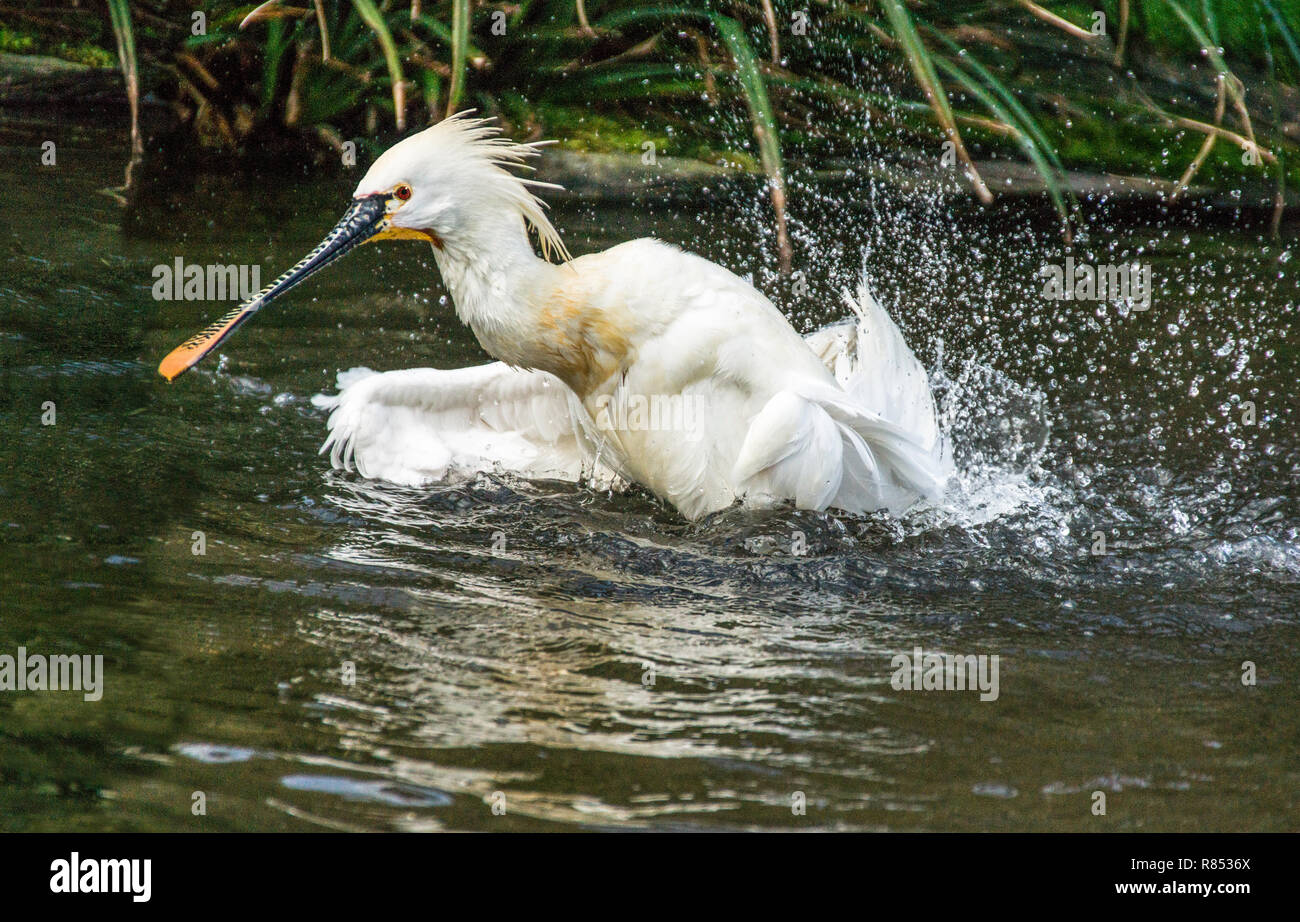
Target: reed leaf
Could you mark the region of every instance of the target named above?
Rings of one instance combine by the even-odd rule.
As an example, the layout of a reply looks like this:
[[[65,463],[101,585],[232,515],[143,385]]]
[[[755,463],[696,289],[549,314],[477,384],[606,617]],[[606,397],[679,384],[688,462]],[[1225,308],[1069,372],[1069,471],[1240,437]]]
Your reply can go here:
[[[1188,31],[1199,44],[1219,75],[1225,79],[1228,93],[1242,121],[1246,136],[1253,145],[1255,137],[1248,110],[1245,103],[1243,84],[1228,66],[1219,50],[1218,43],[1212,39],[1177,0],[1163,0],[1182,22]]]
[[[612,30],[643,21],[678,20],[685,18],[702,19],[709,23],[727,48],[735,65],[737,80],[744,96],[763,168],[768,180],[770,197],[776,217],[778,257],[782,274],[789,274],[792,263],[792,251],[788,237],[786,214],[786,185],[778,125],[767,93],[764,77],[744,30],[736,20],[704,9],[685,6],[659,6],[616,11],[603,18],[600,23],[601,28]]]
[[[1300,46],[1297,42],[1295,35],[1275,5],[1271,0],[1258,0],[1259,5],[1266,11],[1272,19],[1283,42],[1298,67],[1300,67]],[[1269,54],[1270,70],[1272,65],[1272,58]]]
[[[1064,174],[1064,169],[1053,146],[1034,117],[1016,97],[1014,93],[973,55],[936,30],[928,30],[954,53],[957,60],[982,81],[984,85],[1000,99],[1014,117],[1012,124],[1026,132],[1058,173]]]
[[[1036,141],[1032,132],[1022,126],[1021,121],[1014,111],[976,79],[964,71],[953,62],[943,57],[935,57],[935,63],[940,69],[997,117],[1017,128],[1016,140],[1042,179],[1051,201],[1061,218],[1067,243],[1072,235],[1069,224],[1069,212],[1065,198],[1066,193],[1059,172]]]
[[[982,203],[990,204],[993,198],[967,151],[958,128],[946,93],[937,75],[932,57],[922,41],[911,16],[902,0],[881,0],[894,35],[908,60],[914,75],[930,102],[936,119],[954,147],[956,154],[965,166],[968,178]]]
[[[470,23],[470,13],[469,0],[452,0],[452,54],[451,77],[446,114],[448,116],[454,113],[459,105],[465,89],[467,69]]]
[[[781,273],[789,275],[792,265],[792,250],[789,243],[786,222],[786,187],[778,127],[760,70],[748,40],[741,27],[735,20],[722,16],[712,16],[713,23],[733,59],[749,112],[763,167],[769,182],[770,195],[777,221],[777,247]]]
[[[1277,147],[1277,160],[1275,167],[1277,185],[1274,200],[1274,207],[1270,223],[1270,237],[1276,241],[1280,239],[1281,224],[1286,204],[1286,165],[1284,147],[1280,143]],[[1272,87],[1274,121],[1277,122],[1282,111],[1280,87],[1277,77],[1271,37],[1266,22],[1261,18],[1258,25],[1267,66],[1267,74]],[[1286,28],[1284,23],[1278,22],[1280,28],[1286,41]],[[1293,39],[1291,49],[1294,55],[1294,44]]]
[[[130,137],[131,153],[125,173],[124,191],[131,187],[134,168],[143,155],[143,144],[139,124],[139,80],[134,31],[128,0],[108,0],[110,20],[127,94],[130,113]]]
[[[276,20],[269,23],[263,56],[261,106],[262,113],[267,114],[273,104],[279,84],[279,72],[285,52],[289,50],[291,43],[287,36],[284,21]]]
[[[360,17],[373,32],[381,47],[390,78],[395,117],[395,124],[398,131],[405,131],[405,104],[404,83],[401,63],[395,42],[382,13],[373,0],[352,0],[353,5]]]

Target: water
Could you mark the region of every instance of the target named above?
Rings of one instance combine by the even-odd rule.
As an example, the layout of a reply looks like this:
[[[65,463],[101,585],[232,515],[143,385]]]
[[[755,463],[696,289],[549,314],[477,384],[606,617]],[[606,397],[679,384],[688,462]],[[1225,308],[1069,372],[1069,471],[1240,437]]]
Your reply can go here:
[[[888,209],[871,196],[807,195],[799,224],[809,293],[800,297],[762,271],[764,238],[743,206],[559,207],[556,220],[575,253],[652,232],[754,275],[805,328],[841,316],[834,294],[867,262],[877,289],[931,369],[958,452],[960,478],[946,503],[901,518],[731,510],[691,525],[646,495],[488,477],[474,483],[406,490],[332,471],[318,453],[325,421],[309,400],[346,367],[457,366],[486,360],[445,301],[428,253],[417,243],[369,246],[307,284],[232,340],[223,358],[168,386],[153,373],[158,358],[220,311],[213,303],[152,300],[154,264],[257,262],[268,280],[312,246],[343,210],[349,182],[199,180],[134,216],[124,237],[119,206],[96,191],[121,180],[118,134],[9,125],[0,168],[8,242],[0,264],[0,653],[103,654],[104,699],[86,703],[77,692],[0,692],[0,829],[163,830],[710,828],[949,830],[1296,830],[1298,821],[1300,504],[1297,499],[1295,260],[1244,235],[1135,227],[1085,227],[1083,252],[1097,261],[1148,260],[1158,284],[1152,310],[1041,300],[1036,268],[1061,256],[1050,231],[1019,220],[979,223],[922,204]],[[1000,656],[999,695],[895,690],[891,657],[915,649]],[[60,141],[57,169],[31,166],[48,131]],[[1091,554],[1100,530],[1110,553]]]

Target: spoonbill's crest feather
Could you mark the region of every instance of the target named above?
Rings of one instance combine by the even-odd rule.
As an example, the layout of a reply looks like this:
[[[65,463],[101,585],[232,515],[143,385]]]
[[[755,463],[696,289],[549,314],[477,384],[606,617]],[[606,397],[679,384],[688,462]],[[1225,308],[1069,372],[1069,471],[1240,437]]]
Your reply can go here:
[[[545,214],[546,206],[528,187],[559,189],[556,185],[519,177],[512,169],[534,169],[528,162],[539,154],[539,148],[555,142],[547,141],[520,143],[503,136],[490,118],[476,118],[462,111],[393,145],[376,160],[356,187],[355,196],[390,190],[400,183],[408,183],[413,188],[413,198],[393,215],[393,224],[399,227],[436,230],[445,241],[455,244],[457,233],[470,227],[477,216],[511,212],[519,214],[537,234],[545,258],[556,255],[564,261],[570,258],[558,232]]]

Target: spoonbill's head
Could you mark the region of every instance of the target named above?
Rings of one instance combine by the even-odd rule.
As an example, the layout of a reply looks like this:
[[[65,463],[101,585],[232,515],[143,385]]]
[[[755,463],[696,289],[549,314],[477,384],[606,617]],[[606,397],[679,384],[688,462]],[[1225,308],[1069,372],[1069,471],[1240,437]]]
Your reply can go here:
[[[543,142],[522,144],[503,137],[489,121],[460,113],[397,143],[377,159],[357,185],[350,206],[336,225],[311,252],[249,301],[232,310],[167,355],[159,366],[159,374],[171,381],[201,361],[256,312],[360,244],[383,239],[415,239],[429,241],[435,249],[451,256],[490,256],[493,229],[505,222],[525,222],[536,230],[545,256],[568,256],[556,231],[543,212],[544,204],[530,192],[528,186],[549,186],[511,174],[510,168],[524,167]]]

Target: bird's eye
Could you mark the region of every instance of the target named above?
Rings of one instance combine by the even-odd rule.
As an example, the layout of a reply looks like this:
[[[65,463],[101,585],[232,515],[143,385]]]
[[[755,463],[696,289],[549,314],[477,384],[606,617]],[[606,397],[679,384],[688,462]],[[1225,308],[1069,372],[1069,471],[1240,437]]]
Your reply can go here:
[[[412,197],[413,191],[410,185],[404,183],[397,186],[394,191],[395,196],[402,201],[407,201]]]

